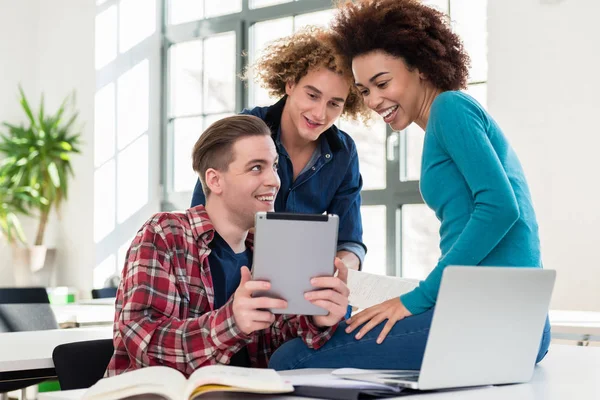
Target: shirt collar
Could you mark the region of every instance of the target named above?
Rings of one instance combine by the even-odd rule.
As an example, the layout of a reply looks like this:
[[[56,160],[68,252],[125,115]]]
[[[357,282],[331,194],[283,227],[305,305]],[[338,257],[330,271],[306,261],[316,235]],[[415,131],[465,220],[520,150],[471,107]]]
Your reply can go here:
[[[287,95],[280,99],[277,103],[269,107],[265,116],[264,120],[271,130],[273,139],[276,143],[280,143],[280,127],[283,110],[287,99]],[[343,144],[342,141],[338,135],[338,131],[337,126],[333,125],[323,133],[326,139],[328,147],[330,148],[333,153],[343,148]]]
[[[202,247],[208,248],[210,242],[214,239],[215,229],[203,204],[186,210],[186,214],[189,221],[193,237],[196,243],[202,243]],[[253,243],[254,233],[249,232],[246,239],[246,245],[253,249]]]

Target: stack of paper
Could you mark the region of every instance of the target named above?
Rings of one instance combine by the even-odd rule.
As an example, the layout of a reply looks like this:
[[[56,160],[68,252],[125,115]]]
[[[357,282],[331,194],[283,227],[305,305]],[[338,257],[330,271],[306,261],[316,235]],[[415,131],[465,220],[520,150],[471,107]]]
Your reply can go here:
[[[414,289],[419,284],[419,280],[377,275],[349,269],[347,286],[350,290],[349,303],[354,307],[361,309],[367,308],[392,298],[397,297]]]

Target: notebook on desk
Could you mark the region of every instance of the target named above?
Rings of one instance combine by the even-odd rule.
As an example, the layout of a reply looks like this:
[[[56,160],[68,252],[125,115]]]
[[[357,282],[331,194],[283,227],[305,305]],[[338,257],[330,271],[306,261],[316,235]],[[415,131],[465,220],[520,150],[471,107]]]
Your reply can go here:
[[[236,367],[225,365],[213,365],[200,368],[190,375],[188,379],[178,370],[162,366],[153,366],[131,371],[115,376],[102,379],[85,392],[82,400],[110,400],[136,398],[160,398],[170,400],[190,400],[220,393],[253,393],[262,394],[289,393],[293,391],[293,386],[281,378],[277,372],[271,369],[260,369]]]

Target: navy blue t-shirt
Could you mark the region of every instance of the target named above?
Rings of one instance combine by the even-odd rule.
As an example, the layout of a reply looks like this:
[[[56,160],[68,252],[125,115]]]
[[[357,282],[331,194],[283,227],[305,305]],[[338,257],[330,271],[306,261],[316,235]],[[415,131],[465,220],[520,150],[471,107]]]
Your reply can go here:
[[[236,254],[225,240],[215,231],[214,237],[209,245],[211,252],[208,257],[214,290],[214,308],[217,309],[222,307],[230,298],[234,293],[238,287],[241,279],[241,267],[246,266],[251,270],[252,262],[252,251],[248,248],[241,253]],[[247,367],[250,366],[247,350],[245,347],[231,358],[230,365]]]

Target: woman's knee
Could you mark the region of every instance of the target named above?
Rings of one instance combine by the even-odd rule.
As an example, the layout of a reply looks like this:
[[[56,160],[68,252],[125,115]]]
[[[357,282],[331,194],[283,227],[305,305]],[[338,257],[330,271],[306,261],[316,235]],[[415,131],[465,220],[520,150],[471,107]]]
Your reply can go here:
[[[300,338],[296,338],[285,343],[276,350],[270,357],[268,367],[277,371],[293,369],[297,362],[298,357],[305,351],[310,350]]]

